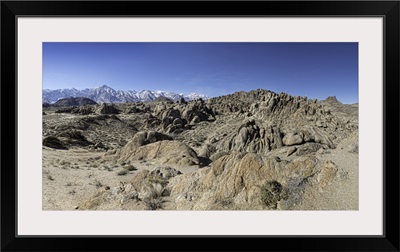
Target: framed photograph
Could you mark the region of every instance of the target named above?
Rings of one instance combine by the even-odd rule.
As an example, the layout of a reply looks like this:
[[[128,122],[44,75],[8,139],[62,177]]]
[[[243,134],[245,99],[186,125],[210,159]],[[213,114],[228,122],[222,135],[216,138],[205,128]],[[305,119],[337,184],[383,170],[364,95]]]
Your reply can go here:
[[[396,1],[258,1],[252,2],[230,1],[178,1],[98,1],[46,1],[42,2],[1,1],[2,132],[1,187],[1,249],[5,251],[121,251],[132,250],[155,251],[185,250],[218,251],[399,251],[399,30],[400,3]],[[192,247],[179,245],[189,241]]]

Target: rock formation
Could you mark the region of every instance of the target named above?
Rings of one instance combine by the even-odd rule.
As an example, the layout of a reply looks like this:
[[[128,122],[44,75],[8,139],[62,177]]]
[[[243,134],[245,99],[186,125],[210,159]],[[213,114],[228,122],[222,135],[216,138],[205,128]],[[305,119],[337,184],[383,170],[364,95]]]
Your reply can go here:
[[[322,101],[259,89],[248,92],[239,92],[206,100],[201,99],[189,101],[182,99],[174,102],[161,98],[152,102],[143,102],[62,107],[54,111],[51,107],[44,107],[46,114],[43,118],[43,145],[52,148],[81,148],[102,153],[99,163],[111,170],[113,165],[145,166],[137,170],[121,173],[130,178],[105,190],[100,190],[82,205],[81,209],[108,209],[231,210],[287,210],[295,208],[302,204],[303,196],[312,192],[322,192],[348,175],[341,161],[328,153],[344,150],[350,155],[358,156],[358,105],[341,104],[334,96]]]
[[[58,100],[58,101],[51,105],[51,106],[56,107],[60,107],[75,106],[94,105],[98,104],[94,101],[88,98],[82,97],[72,97],[70,98],[63,98]],[[43,106],[45,105],[44,103]],[[47,106],[49,106],[48,104]]]

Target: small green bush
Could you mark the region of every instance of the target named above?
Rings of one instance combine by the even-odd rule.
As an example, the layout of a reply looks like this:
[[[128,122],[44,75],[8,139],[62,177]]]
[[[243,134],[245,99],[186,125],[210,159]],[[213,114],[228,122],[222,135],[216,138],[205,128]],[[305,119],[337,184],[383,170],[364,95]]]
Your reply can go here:
[[[277,209],[277,204],[281,199],[281,194],[283,190],[282,186],[279,182],[275,181],[268,181],[263,185],[262,185],[260,189],[261,191],[261,201],[263,205],[269,209]]]

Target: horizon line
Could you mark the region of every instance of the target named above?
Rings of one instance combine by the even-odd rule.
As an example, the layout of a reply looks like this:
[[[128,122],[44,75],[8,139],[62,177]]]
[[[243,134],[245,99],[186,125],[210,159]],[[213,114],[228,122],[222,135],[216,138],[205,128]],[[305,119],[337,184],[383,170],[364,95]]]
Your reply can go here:
[[[222,95],[213,96],[207,95],[203,93],[192,92],[185,94],[187,95],[194,94],[198,94],[206,96],[209,98],[215,98],[223,96],[229,95],[240,92],[249,92],[259,90],[264,90],[275,93],[276,94],[284,93],[289,95],[293,97],[299,96],[301,97],[305,97],[309,100],[317,99],[317,101],[323,101],[331,97],[333,97],[343,104],[350,104],[348,105],[354,104],[358,104],[358,100],[357,102],[349,103],[344,103],[338,99],[336,95],[332,95],[328,96],[324,99],[319,99],[315,97],[314,98],[310,98],[307,96],[298,95],[294,95],[281,91],[282,92],[277,92],[267,89],[261,88],[257,88],[259,89],[253,89],[248,91],[244,90],[239,90],[232,93],[229,93]],[[42,90],[48,90],[52,91],[61,90],[69,90],[74,89],[80,91],[82,91],[86,89],[95,89],[105,87],[109,88],[115,91],[121,91],[125,92],[130,91],[139,92],[143,91],[158,92],[156,91],[164,92],[168,92],[180,95],[186,95],[183,93],[177,93],[172,91],[164,90],[156,90],[144,89],[139,91],[135,90],[127,90],[115,89],[112,87],[105,84],[100,86],[94,87],[93,88],[87,87],[82,89],[78,89],[74,87],[68,88],[56,89],[42,88]]]

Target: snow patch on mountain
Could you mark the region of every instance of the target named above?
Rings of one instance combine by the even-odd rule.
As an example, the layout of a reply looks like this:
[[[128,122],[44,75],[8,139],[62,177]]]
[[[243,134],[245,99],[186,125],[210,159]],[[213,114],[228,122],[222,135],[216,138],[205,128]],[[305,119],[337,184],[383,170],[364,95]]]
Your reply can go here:
[[[157,91],[145,90],[140,91],[130,90],[126,91],[120,90],[115,90],[109,86],[103,85],[95,88],[79,90],[74,88],[70,89],[55,89],[57,90],[43,89],[42,92],[42,103],[53,103],[63,98],[78,97],[84,97],[89,98],[99,103],[113,103],[136,102],[145,102],[152,101],[159,97],[164,97],[172,100],[177,101],[183,98],[187,101],[195,100],[200,98],[204,100],[211,98],[202,94],[195,93],[191,93],[187,95],[174,93],[173,92],[156,90]]]

